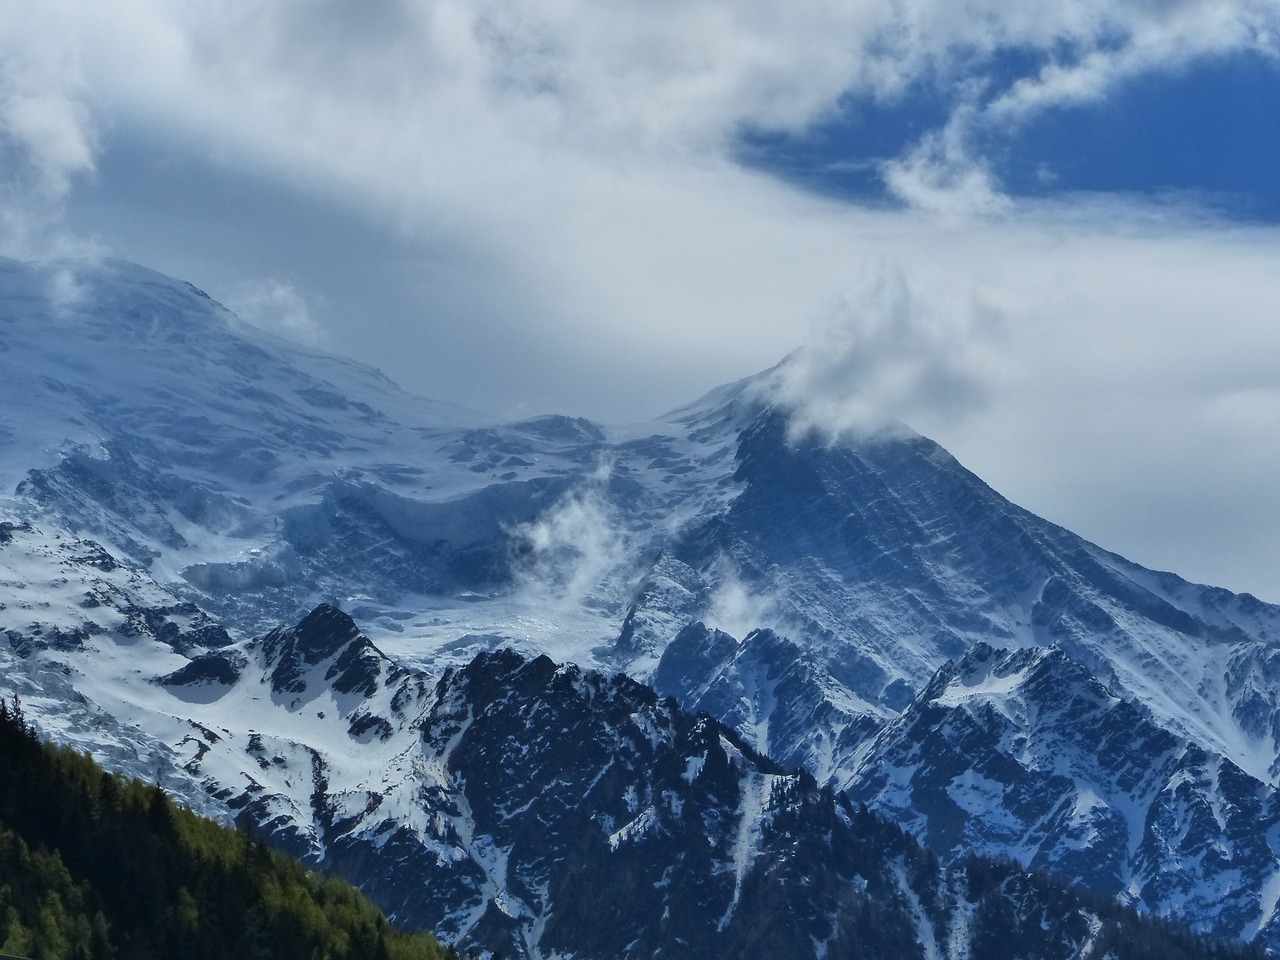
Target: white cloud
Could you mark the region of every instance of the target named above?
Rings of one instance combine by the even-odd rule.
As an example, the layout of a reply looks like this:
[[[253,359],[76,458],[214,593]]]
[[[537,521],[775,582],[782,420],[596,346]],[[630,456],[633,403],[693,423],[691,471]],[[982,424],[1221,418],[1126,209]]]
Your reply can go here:
[[[939,440],[1004,495],[1138,562],[1279,600],[1280,549],[1275,545],[1274,508],[1274,466],[1280,459],[1280,437],[1265,428],[1275,408],[1267,398],[1280,388],[1280,331],[1266,319],[1269,304],[1280,302],[1280,277],[1265,267],[1280,251],[1275,230],[1122,219],[1123,208],[1109,205],[1117,229],[1072,228],[1056,217],[1047,225],[1032,222],[999,234],[971,234],[966,257],[975,278],[998,270],[1008,332],[1000,347],[1006,375],[980,416],[946,422],[924,408],[911,424]]]
[[[1102,99],[1128,78],[1245,50],[1276,56],[1279,18],[1272,0],[1029,3],[1024,0],[819,0],[786,6],[767,1],[409,0],[370,5],[347,0],[197,0],[176,4],[154,0],[20,0],[0,7],[0,110],[9,198],[3,246],[22,255],[60,232],[61,212],[94,173],[96,152],[116,138],[134,138],[276,183],[291,195],[381,224],[418,258],[395,274],[423,307],[384,320],[382,278],[357,291],[370,305],[348,328],[330,314],[327,280],[226,251],[222,287],[192,276],[206,290],[274,308],[278,329],[310,332],[320,303],[332,347],[378,363],[423,394],[445,381],[475,391],[449,400],[512,407],[527,402],[608,417],[638,416],[682,401],[702,387],[764,368],[812,337],[821,345],[795,376],[815,422],[877,422],[898,416],[944,441],[1000,488],[1105,543],[1159,563],[1141,552],[1188,502],[1231,501],[1207,454],[1214,437],[1254,435],[1253,451],[1213,455],[1248,471],[1258,450],[1280,461],[1280,442],[1259,429],[1274,380],[1241,385],[1243,367],[1276,365],[1277,231],[1237,231],[1175,210],[1113,201],[1032,207],[1003,197],[978,146],[993,126],[1020,122],[1053,105]],[[735,165],[730,148],[742,126],[799,129],[834,110],[842,94],[894,99],[922,77],[955,94],[955,112],[885,171],[912,211],[863,210],[813,198]],[[1244,512],[1269,513],[1253,490],[1216,527],[1216,557],[1249,532]],[[1004,48],[1043,53],[1043,66],[1014,84],[991,70],[991,54]],[[213,261],[202,232],[185,254],[186,262]],[[1280,553],[1258,546],[1253,565],[1280,568]],[[295,236],[297,248],[342,243],[342,237]],[[350,250],[348,279],[358,284],[360,251]],[[293,289],[260,280],[263,276],[290,276]]]
[[[226,304],[238,316],[259,328],[311,346],[321,345],[326,339],[324,332],[314,316],[306,296],[291,282],[275,278],[261,278],[242,282],[235,289]]]
[[[1007,339],[1006,322],[994,297],[979,290],[925,290],[911,280],[900,265],[884,262],[871,271],[861,291],[848,294],[816,324],[805,345],[776,371],[776,397],[793,410],[793,426],[797,431],[863,435],[889,430],[924,417],[940,423],[959,418],[980,406],[1005,376],[999,346]]]
[[[90,294],[90,288],[84,284],[71,266],[58,266],[49,272],[46,287],[47,296],[56,315],[63,316],[82,307]]]
[[[633,211],[616,196],[625,189],[664,189],[673,204],[697,170],[720,178],[734,138],[743,126],[799,129],[834,110],[842,95],[900,96],[911,82],[925,77],[956,97],[954,115],[886,169],[890,189],[921,209],[991,213],[1004,202],[972,143],[974,131],[1012,122],[1052,105],[1100,97],[1121,80],[1142,71],[1175,69],[1208,56],[1247,49],[1276,54],[1275,4],[1192,0],[1177,4],[1115,3],[1090,0],[1051,5],[976,0],[849,3],[821,0],[784,8],[761,0],[732,4],[717,0],[662,4],[625,0],[605,6],[583,0],[405,0],[368,9],[345,0],[168,4],[157,0],[108,1],[88,7],[68,0],[20,0],[1,21],[0,57],[10,78],[1,123],[35,157],[54,193],[92,167],[98,128],[156,127],[228,162],[271,171],[344,203],[369,204],[415,231],[502,248],[507,237],[525,253],[551,213],[585,207],[597,221]],[[1000,49],[1040,50],[1048,59],[1040,71],[1003,89],[989,58]],[[578,246],[595,246],[606,224],[596,223]]]
[[[43,17],[29,16],[11,6],[0,12],[0,31],[3,35],[0,60],[0,245],[19,256],[45,256],[82,252],[92,245],[72,242],[62,226],[63,207],[76,178],[93,173],[97,146],[97,126],[84,99],[85,85],[79,70],[74,45],[40,34]]]
[[[1050,59],[1037,73],[1018,79],[983,108],[982,119],[986,124],[1006,124],[1028,118],[1049,107],[1074,105],[1103,99],[1125,81],[1142,74],[1177,72],[1206,59],[1246,52],[1278,57],[1280,52],[1272,32],[1279,18],[1273,4],[1193,2],[1156,8],[1126,24],[1116,40],[1086,48],[1080,56],[1065,59]],[[1107,42],[1106,33],[1097,38]]]
[[[797,130],[832,109],[844,93],[896,96],[912,80],[927,76],[959,91],[955,128],[1103,93],[1118,79],[1142,70],[1174,68],[1202,57],[1245,48],[1275,53],[1273,4],[1203,0],[1170,5],[1081,0],[1051,6],[983,0],[844,3],[833,0],[781,7],[761,0],[732,4],[711,0],[662,5],[626,0],[604,6],[584,0],[420,0],[360,9],[345,0],[168,4],[153,0],[84,5],[48,0],[32,29],[9,31],[4,57],[39,62],[37,74],[67,104],[66,77],[113,120],[141,116],[236,155],[325,178],[399,205],[409,198],[445,206],[466,181],[500,191],[549,174],[570,155],[624,169],[655,161],[718,158],[742,124]],[[1003,47],[1045,51],[1051,57],[1042,70],[1005,91],[994,90],[989,56]],[[84,153],[86,118],[41,110],[42,137],[70,159]],[[952,170],[962,133],[935,135],[916,158],[917,169],[929,155]],[[971,190],[970,178],[953,174],[932,189]]]
[[[717,560],[711,575],[715,585],[701,619],[709,627],[720,630],[741,641],[756,629],[771,629],[784,636],[799,636],[804,628],[792,617],[787,615],[786,606],[771,592],[760,584],[748,585],[728,557],[721,556]]]
[[[618,605],[641,566],[635,548],[629,542],[615,512],[609,504],[604,487],[612,470],[611,465],[605,461],[576,489],[564,497],[539,518],[512,531],[515,539],[529,548],[515,573],[519,588],[544,607],[574,610],[583,606]]]
[[[899,199],[916,209],[929,211],[950,219],[1004,213],[1010,208],[1010,202],[1000,191],[983,158],[973,152],[969,144],[976,111],[969,106],[960,106],[943,129],[926,134],[906,155],[883,164],[882,175],[886,188]]]
[[[1103,4],[1082,0],[1053,8],[1014,6],[1001,15],[988,8],[968,23],[956,22],[938,33],[952,37],[945,54],[924,34],[915,34],[899,55],[931,64],[942,78],[952,78],[955,102],[948,120],[940,129],[926,132],[908,153],[885,164],[885,182],[892,193],[914,207],[942,212],[997,212],[1006,205],[989,172],[987,159],[973,141],[1001,133],[1054,107],[1073,106],[1105,99],[1132,78],[1151,73],[1176,73],[1202,61],[1246,52],[1280,59],[1275,27],[1280,23],[1280,12],[1273,3],[1226,2],[1195,0],[1172,4]],[[1038,70],[1009,81],[992,68],[988,57],[1001,48],[1034,52],[1045,60]]]

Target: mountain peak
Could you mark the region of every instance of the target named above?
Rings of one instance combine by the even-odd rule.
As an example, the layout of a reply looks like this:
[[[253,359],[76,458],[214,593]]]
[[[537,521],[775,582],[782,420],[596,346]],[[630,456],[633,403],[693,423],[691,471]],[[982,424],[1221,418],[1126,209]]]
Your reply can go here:
[[[340,609],[328,603],[322,603],[316,607],[301,620],[293,630],[295,648],[307,663],[314,664],[326,659],[362,635],[354,620]]]
[[[271,674],[271,686],[277,693],[304,694],[313,687],[311,673],[328,662],[329,666],[322,679],[340,693],[360,693],[367,697],[374,693],[381,668],[388,660],[359,629],[353,620],[336,606],[324,602],[315,608],[294,627],[276,629],[261,640],[262,650]]]

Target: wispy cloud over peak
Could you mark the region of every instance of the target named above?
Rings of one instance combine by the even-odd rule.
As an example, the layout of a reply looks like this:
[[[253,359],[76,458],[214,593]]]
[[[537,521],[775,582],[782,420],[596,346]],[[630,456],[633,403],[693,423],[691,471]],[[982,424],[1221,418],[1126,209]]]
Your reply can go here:
[[[794,353],[772,373],[768,390],[791,414],[792,432],[860,436],[898,430],[923,416],[931,422],[961,419],[982,406],[1004,377],[1006,361],[1000,350],[1006,321],[994,299],[978,290],[950,293],[911,279],[903,267],[888,260],[870,270],[860,290],[846,295],[819,319],[808,344]]]
[[[325,332],[316,319],[306,296],[294,283],[277,278],[262,278],[241,283],[227,303],[228,307],[242,318],[257,327],[311,346],[320,346],[326,341]]]
[[[908,155],[885,163],[882,172],[887,190],[911,207],[940,215],[948,219],[997,214],[1008,211],[1011,205],[984,161],[970,146],[972,111],[960,110],[944,129],[926,135]]]

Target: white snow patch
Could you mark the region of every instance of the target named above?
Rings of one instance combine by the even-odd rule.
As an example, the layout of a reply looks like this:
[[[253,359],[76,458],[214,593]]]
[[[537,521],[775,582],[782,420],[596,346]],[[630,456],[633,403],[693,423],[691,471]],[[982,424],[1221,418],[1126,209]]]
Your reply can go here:
[[[925,912],[918,896],[908,880],[904,864],[899,860],[893,864],[893,871],[899,889],[909,906],[916,926],[918,940],[922,948],[925,960],[943,960],[939,951],[938,939],[932,922]]]
[[[609,836],[608,840],[611,850],[615,851],[623,844],[631,840],[640,838],[657,827],[659,820],[656,809],[652,806],[648,806],[635,818]]]
[[[1263,929],[1268,926],[1276,915],[1277,909],[1280,904],[1280,870],[1273,870],[1259,894],[1260,906],[1259,913],[1256,920],[1247,924],[1240,934],[1240,938],[1246,942],[1251,940]]]
[[[722,932],[730,921],[740,898],[743,881],[752,864],[758,856],[763,817],[778,776],[762,774],[747,766],[740,780],[740,801],[738,827],[732,853],[735,880],[733,896],[725,913],[719,920],[717,929]]]

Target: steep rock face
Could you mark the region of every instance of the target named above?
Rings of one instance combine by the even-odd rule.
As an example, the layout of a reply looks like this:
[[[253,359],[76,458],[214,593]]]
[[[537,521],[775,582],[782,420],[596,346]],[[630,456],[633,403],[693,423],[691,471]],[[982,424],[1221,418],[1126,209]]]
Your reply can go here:
[[[711,615],[726,578],[771,630],[748,630],[739,639],[695,624],[674,636],[650,676],[660,691],[732,724],[760,749],[796,764],[896,818],[948,857],[973,847],[1042,868],[1234,937],[1274,939],[1275,844],[1269,836],[1277,769],[1276,607],[1136,567],[1010,505],[931,443],[919,438],[884,438],[850,446],[788,437],[785,418],[766,410],[742,433],[737,455],[742,492],[722,512],[691,532],[672,556],[709,584],[707,601],[670,605],[660,590],[640,594],[632,618],[665,623]],[[1083,701],[1058,705],[1061,721],[1051,737],[1039,726],[1016,733],[995,720],[948,714],[948,723],[973,725],[962,746],[895,760],[873,775],[864,738],[889,722],[885,736],[898,746],[906,722],[925,740],[935,703],[920,672],[990,644],[1038,653],[1055,645],[1078,690],[1088,678],[1125,719],[1104,743]],[[1097,761],[1075,774],[1053,772],[1055,754]],[[1008,745],[1013,737],[1046,742],[1036,763]],[[1178,764],[1151,773],[1162,744],[1176,744]],[[1248,842],[1229,839],[1250,822],[1263,825]],[[1209,809],[1190,830],[1178,820]]]
[[[810,935],[826,940],[836,935],[819,902],[741,903],[745,888],[788,836],[771,828],[773,818],[809,818],[815,805],[840,822],[832,798],[801,777],[784,774],[711,720],[694,718],[624,676],[611,679],[502,650],[446,674],[432,692],[413,698],[417,716],[378,714],[395,726],[388,745],[396,770],[385,791],[350,788],[352,770],[334,770],[331,753],[319,757],[325,776],[315,779],[309,830],[300,833],[270,812],[287,797],[272,798],[266,780],[245,806],[284,842],[342,872],[359,876],[364,887],[403,921],[424,923],[478,947],[523,955],[648,956],[657,951],[686,956],[737,955],[739,939],[768,935],[794,956],[810,955]],[[865,905],[893,920],[904,937],[916,936],[903,905]],[[324,673],[314,669],[303,687],[302,698],[319,703]],[[282,645],[266,638],[261,677],[274,690],[272,652]],[[296,761],[277,745],[269,765],[287,772]],[[250,740],[250,750],[266,757],[272,740]],[[852,877],[842,878],[851,895],[863,900]],[[894,878],[877,874],[876,880],[892,893]],[[355,779],[372,784],[376,772],[368,768]],[[820,869],[817,861],[791,867],[808,872]],[[329,618],[324,610],[307,619]]]
[[[982,958],[1012,955],[1062,960],[1100,951],[1138,957],[1135,945],[1177,947],[1188,957],[1208,956],[1205,948],[1033,875],[973,858],[945,869],[901,829],[755,754],[737,735],[707,717],[694,717],[639,683],[504,651],[482,655],[432,684],[388,662],[339,610],[320,606],[297,625],[256,640],[200,653],[183,668],[142,683],[133,700],[138,730],[175,736],[185,772],[261,835],[319,865],[354,877],[404,923],[426,925],[486,955],[537,958],[748,958],[764,953],[801,958]],[[362,663],[362,682],[340,690],[348,674],[334,666]],[[70,666],[86,653],[68,648],[59,653]],[[280,681],[281,664],[299,667]]]
[[[666,648],[651,679],[656,690],[674,697],[687,709],[710,714],[741,733],[750,745],[789,767],[810,771],[823,782],[840,782],[851,773],[854,753],[893,714],[854,699],[807,650],[768,629],[753,631],[740,642],[723,632],[696,622],[684,628]]]
[[[724,510],[687,534],[675,556],[705,575],[729,566],[754,598],[769,600],[766,625],[798,642],[853,696],[875,707],[899,711],[940,665],[981,641],[1007,647],[1058,645],[1098,675],[1148,703],[1170,724],[1190,734],[1211,732],[1184,713],[1188,705],[1160,692],[1191,684],[1195,710],[1222,720],[1218,748],[1234,741],[1233,694],[1222,689],[1221,674],[1233,644],[1274,644],[1280,637],[1280,611],[1272,606],[1139,568],[1009,504],[930,440],[913,436],[885,436],[847,445],[789,436],[786,415],[770,409],[752,420],[738,441],[736,478],[743,490]]]
[[[739,494],[722,511],[686,533],[673,555],[717,591],[729,584],[752,601],[756,624],[771,627],[773,636],[744,629],[731,653],[686,664],[678,679],[662,666],[653,675],[660,688],[691,707],[770,728],[769,751],[775,756],[804,757],[806,730],[824,726],[833,707],[878,727],[911,702],[941,665],[979,643],[1015,649],[1054,645],[1123,698],[1141,705],[1158,727],[1230,760],[1260,781],[1275,780],[1278,608],[1252,599],[1141,569],[1007,503],[932,442],[916,437],[881,437],[846,445],[789,436],[785,415],[765,410],[743,430],[737,449]],[[807,673],[825,702],[801,698],[775,703],[772,723],[762,702],[745,712],[741,693],[798,672]],[[697,606],[666,606],[662,593],[642,594],[631,616],[657,622],[677,612],[715,624],[716,596]],[[848,753],[825,762],[819,752],[805,765],[834,784],[848,771]],[[797,732],[789,738],[777,735],[789,725]]]
[[[338,693],[368,697],[375,693],[379,673],[385,659],[344,612],[324,603],[311,612],[295,627],[277,629],[262,639],[263,657],[274,664],[270,677],[272,691],[276,694],[304,693],[315,683],[307,676],[310,671],[323,664],[328,664],[322,675],[323,681]]]
[[[652,670],[670,643],[685,627],[697,622],[705,615],[711,588],[707,580],[690,567],[664,552],[658,558],[641,579],[628,606],[619,636],[614,644],[615,656],[625,661],[632,672],[647,673]]]
[[[1235,938],[1272,940],[1276,935],[1275,899],[1266,892],[1280,886],[1280,800],[1275,787],[1249,776],[1227,758],[1212,754],[1156,725],[1148,712],[1114,695],[1057,647],[1005,652],[981,645],[939,671],[919,697],[868,746],[848,784],[849,795],[894,817],[945,858],[976,851],[1044,869],[1094,890],[1126,898],[1151,911]]]

